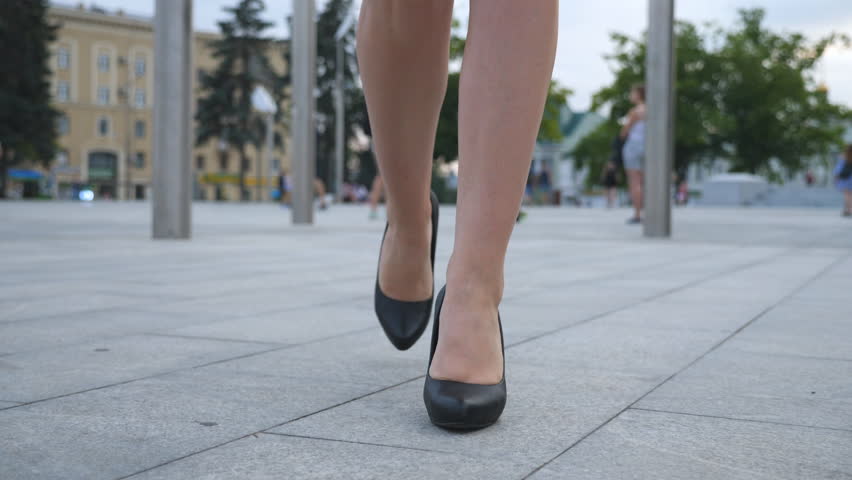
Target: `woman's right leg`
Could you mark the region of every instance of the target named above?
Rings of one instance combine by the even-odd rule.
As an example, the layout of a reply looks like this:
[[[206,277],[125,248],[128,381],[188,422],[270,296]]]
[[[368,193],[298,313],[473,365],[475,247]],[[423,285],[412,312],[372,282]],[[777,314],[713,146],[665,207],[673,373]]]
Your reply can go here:
[[[631,169],[627,169],[628,180],[630,193],[634,209],[634,218],[638,219],[641,218],[641,213],[643,205],[642,190],[642,185],[643,179],[641,170]]]
[[[385,191],[388,227],[381,255],[379,280],[383,293],[397,301],[420,301],[431,297],[433,284],[430,259],[431,221],[430,184],[435,133],[446,88],[453,0],[363,0],[357,36],[357,51],[361,76],[372,130],[376,156]]]
[[[845,204],[845,208],[844,213],[852,214],[852,190],[845,190],[844,193]]]

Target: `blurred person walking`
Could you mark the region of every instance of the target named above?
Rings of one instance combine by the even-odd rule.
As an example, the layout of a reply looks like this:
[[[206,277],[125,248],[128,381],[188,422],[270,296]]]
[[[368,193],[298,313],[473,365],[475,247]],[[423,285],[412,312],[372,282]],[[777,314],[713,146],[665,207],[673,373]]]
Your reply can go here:
[[[627,117],[621,132],[621,138],[625,140],[622,152],[625,169],[627,173],[630,193],[635,215],[628,220],[629,224],[641,224],[641,214],[643,206],[643,174],[645,150],[645,120],[646,116],[645,97],[645,85],[637,85],[630,91],[630,100],[634,105]]]
[[[616,164],[609,160],[602,171],[601,182],[605,189],[607,202],[607,208],[614,208],[617,197],[617,187],[618,181]]]
[[[369,219],[373,220],[378,218],[378,206],[381,200],[383,193],[383,182],[380,174],[378,174],[374,177],[369,194],[369,202],[370,206],[369,215]]]
[[[519,210],[553,66],[557,36],[558,0],[519,2],[512,0],[472,0],[459,94],[459,178],[455,240],[447,272],[447,285],[437,294],[429,363],[423,395],[429,417],[436,426],[454,429],[476,429],[493,424],[500,417],[506,402],[502,329],[498,308],[502,296],[506,249]],[[453,0],[363,0],[359,25],[357,51],[379,167],[386,191],[388,221],[379,254],[379,265],[375,291],[375,311],[388,338],[398,349],[409,349],[425,330],[432,309],[435,249],[438,217],[437,198],[429,192],[435,132],[448,78],[449,48]]]
[[[852,217],[852,143],[845,148],[845,152],[839,159],[834,171],[835,179],[835,183],[837,187],[844,195],[844,206],[842,215],[845,217]]]

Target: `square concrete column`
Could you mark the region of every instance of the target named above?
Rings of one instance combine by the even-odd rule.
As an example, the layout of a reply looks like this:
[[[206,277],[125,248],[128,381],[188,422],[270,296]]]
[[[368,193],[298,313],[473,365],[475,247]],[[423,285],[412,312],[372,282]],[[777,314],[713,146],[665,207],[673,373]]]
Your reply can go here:
[[[293,2],[292,40],[291,45],[292,50],[293,106],[292,143],[293,151],[291,171],[292,189],[292,219],[294,224],[313,224],[313,210],[314,180],[316,173],[315,163],[316,135],[314,119],[315,99],[314,95],[315,77],[316,47],[315,0],[298,0]]]
[[[194,71],[192,49],[192,0],[156,0],[156,11],[154,25],[155,51],[154,70],[155,93],[154,98],[153,135],[154,151],[152,167],[152,231],[154,239],[188,239],[191,235],[191,150],[193,130],[192,125],[192,75]]]
[[[644,217],[643,228],[645,237],[671,237],[671,192],[674,144],[674,110],[675,60],[674,37],[674,0],[649,0],[649,23],[647,43],[646,96],[645,170],[643,191],[644,197]]]

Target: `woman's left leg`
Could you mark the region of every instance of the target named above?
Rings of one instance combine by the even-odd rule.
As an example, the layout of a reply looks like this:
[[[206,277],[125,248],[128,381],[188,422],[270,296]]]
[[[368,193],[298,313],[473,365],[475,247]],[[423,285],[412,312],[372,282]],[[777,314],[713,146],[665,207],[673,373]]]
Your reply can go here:
[[[558,0],[538,0],[531,2],[512,0],[471,0],[469,30],[461,75],[459,114],[459,182],[454,250],[448,267],[446,296],[441,313],[439,339],[430,371],[432,378],[479,384],[496,384],[502,379],[503,367],[497,312],[503,291],[503,273],[505,254],[522,198],[553,67],[557,36]]]

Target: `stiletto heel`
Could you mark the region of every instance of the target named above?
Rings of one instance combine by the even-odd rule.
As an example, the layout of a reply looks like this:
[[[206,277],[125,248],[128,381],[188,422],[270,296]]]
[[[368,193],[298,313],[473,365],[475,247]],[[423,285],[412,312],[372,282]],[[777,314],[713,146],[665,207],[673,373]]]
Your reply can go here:
[[[431,262],[433,277],[433,293],[427,300],[419,301],[403,301],[392,299],[383,293],[379,284],[379,271],[377,274],[374,297],[374,306],[377,317],[387,337],[398,350],[407,350],[418,340],[427,327],[432,309],[434,294],[434,267],[438,225],[439,205],[437,197],[433,191],[430,196],[432,210],[431,217],[432,232],[431,245]],[[379,269],[381,264],[381,250],[380,248]],[[385,235],[388,227],[386,224]],[[384,241],[383,234],[382,245]]]
[[[445,380],[434,380],[427,370],[423,396],[426,408],[432,423],[442,428],[458,430],[474,430],[490,426],[498,420],[505,407],[507,395],[505,376],[505,353],[502,326],[498,312],[498,317],[503,355],[503,375],[499,383],[491,385],[472,384]],[[446,287],[439,292],[436,303],[429,363],[430,368],[436,349],[439,332],[439,320]]]

